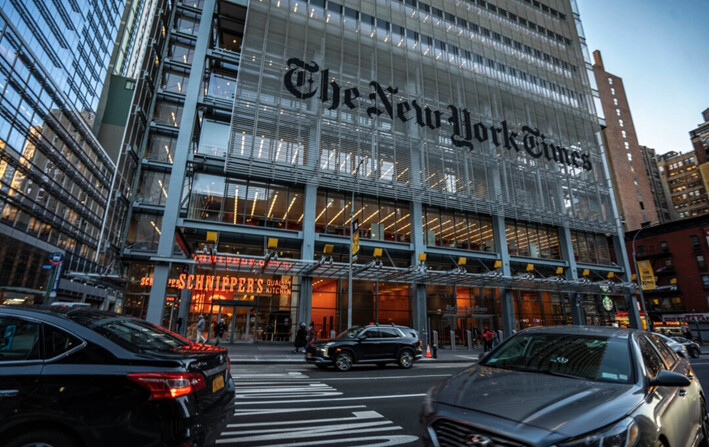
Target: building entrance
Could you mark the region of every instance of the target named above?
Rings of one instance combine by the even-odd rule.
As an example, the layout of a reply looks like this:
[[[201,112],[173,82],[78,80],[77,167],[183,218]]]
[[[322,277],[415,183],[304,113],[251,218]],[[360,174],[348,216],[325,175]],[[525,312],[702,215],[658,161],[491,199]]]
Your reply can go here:
[[[467,315],[437,312],[429,312],[428,322],[431,332],[438,331],[438,344],[439,348],[452,346],[451,340],[454,340],[456,347],[465,347],[467,344],[467,331],[470,331],[473,344],[476,347],[483,346],[480,337],[485,326],[494,331],[494,323],[495,315],[489,314],[481,314]]]

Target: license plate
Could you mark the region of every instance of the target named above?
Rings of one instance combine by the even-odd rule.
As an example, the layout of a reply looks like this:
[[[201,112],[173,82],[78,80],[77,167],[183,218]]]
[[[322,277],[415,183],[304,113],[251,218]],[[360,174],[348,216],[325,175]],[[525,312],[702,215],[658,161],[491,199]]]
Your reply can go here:
[[[218,375],[212,382],[212,392],[216,392],[221,389],[224,388],[225,384],[224,379],[222,375]]]
[[[307,358],[311,358],[312,357],[312,353],[307,353],[306,356]]]

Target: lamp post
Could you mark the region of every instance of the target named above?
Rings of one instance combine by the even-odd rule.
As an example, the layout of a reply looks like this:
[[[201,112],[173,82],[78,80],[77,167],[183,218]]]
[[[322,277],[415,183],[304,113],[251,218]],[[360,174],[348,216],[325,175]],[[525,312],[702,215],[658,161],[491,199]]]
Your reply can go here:
[[[635,245],[637,237],[643,230],[650,227],[654,226],[659,222],[655,222],[648,225],[637,230],[632,239],[632,248],[633,266],[636,272],[639,288],[640,298],[642,311],[645,316],[648,330],[652,332],[652,325],[650,317],[647,311],[643,293],[643,289],[637,264],[636,257],[636,249]]]
[[[347,327],[348,328],[352,327],[352,278],[353,256],[353,232],[354,210],[355,191],[359,170],[366,158],[364,158],[359,161],[354,174],[354,182],[352,186],[351,201],[351,206],[349,231],[350,235],[349,254],[348,288],[348,304]]]
[[[217,251],[215,245],[206,244],[203,250],[203,254],[208,254],[213,267],[212,284],[212,289],[210,301],[210,307],[209,314],[207,322],[207,343],[209,343],[209,339],[211,334],[211,324],[213,312],[213,307],[214,291],[216,271],[216,259]]]

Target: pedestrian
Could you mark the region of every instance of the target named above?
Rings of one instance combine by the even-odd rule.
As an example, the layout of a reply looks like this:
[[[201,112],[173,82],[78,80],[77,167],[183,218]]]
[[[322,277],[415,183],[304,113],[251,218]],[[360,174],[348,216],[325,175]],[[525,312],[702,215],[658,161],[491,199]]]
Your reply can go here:
[[[219,346],[221,338],[224,336],[224,333],[226,329],[226,325],[224,320],[223,318],[219,320],[219,321],[215,326],[215,346]]]
[[[317,335],[316,331],[314,327],[314,322],[311,322],[309,328],[308,327],[307,340],[307,345],[312,345],[315,341],[317,337]]]
[[[494,349],[499,343],[499,337],[497,332],[493,332],[492,339],[492,343],[491,347]]]
[[[176,323],[176,331],[179,335],[180,334],[182,333],[180,332],[183,321],[183,319],[182,317],[178,317]]]
[[[304,322],[300,322],[299,327],[296,333],[293,353],[298,353],[300,348],[305,349],[307,341],[307,331],[306,326]]]
[[[204,316],[200,314],[198,320],[196,324],[196,337],[195,342],[198,343],[203,343],[207,341],[203,334],[205,329],[206,321],[204,318]]]
[[[492,349],[492,344],[494,332],[490,331],[489,327],[485,326],[482,335],[484,346],[484,352],[486,352]]]

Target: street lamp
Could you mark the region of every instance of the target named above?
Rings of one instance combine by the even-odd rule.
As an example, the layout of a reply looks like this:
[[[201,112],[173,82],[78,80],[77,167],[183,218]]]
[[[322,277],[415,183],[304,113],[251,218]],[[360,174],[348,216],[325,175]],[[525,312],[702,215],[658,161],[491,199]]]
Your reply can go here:
[[[641,282],[636,259],[636,249],[635,244],[637,236],[645,229],[656,225],[659,222],[654,222],[637,230],[632,239],[632,247],[633,267],[636,272],[637,281],[640,287],[639,288],[642,311],[645,316],[647,324],[647,329],[652,332],[652,323],[649,315],[647,311],[645,302],[643,292],[642,282]]]
[[[352,186],[351,201],[350,224],[349,233],[350,233],[349,256],[348,286],[348,304],[347,327],[348,328],[352,327],[352,278],[353,256],[353,232],[354,210],[355,191],[359,170],[366,158],[362,158],[357,165],[354,175],[354,182]]]

